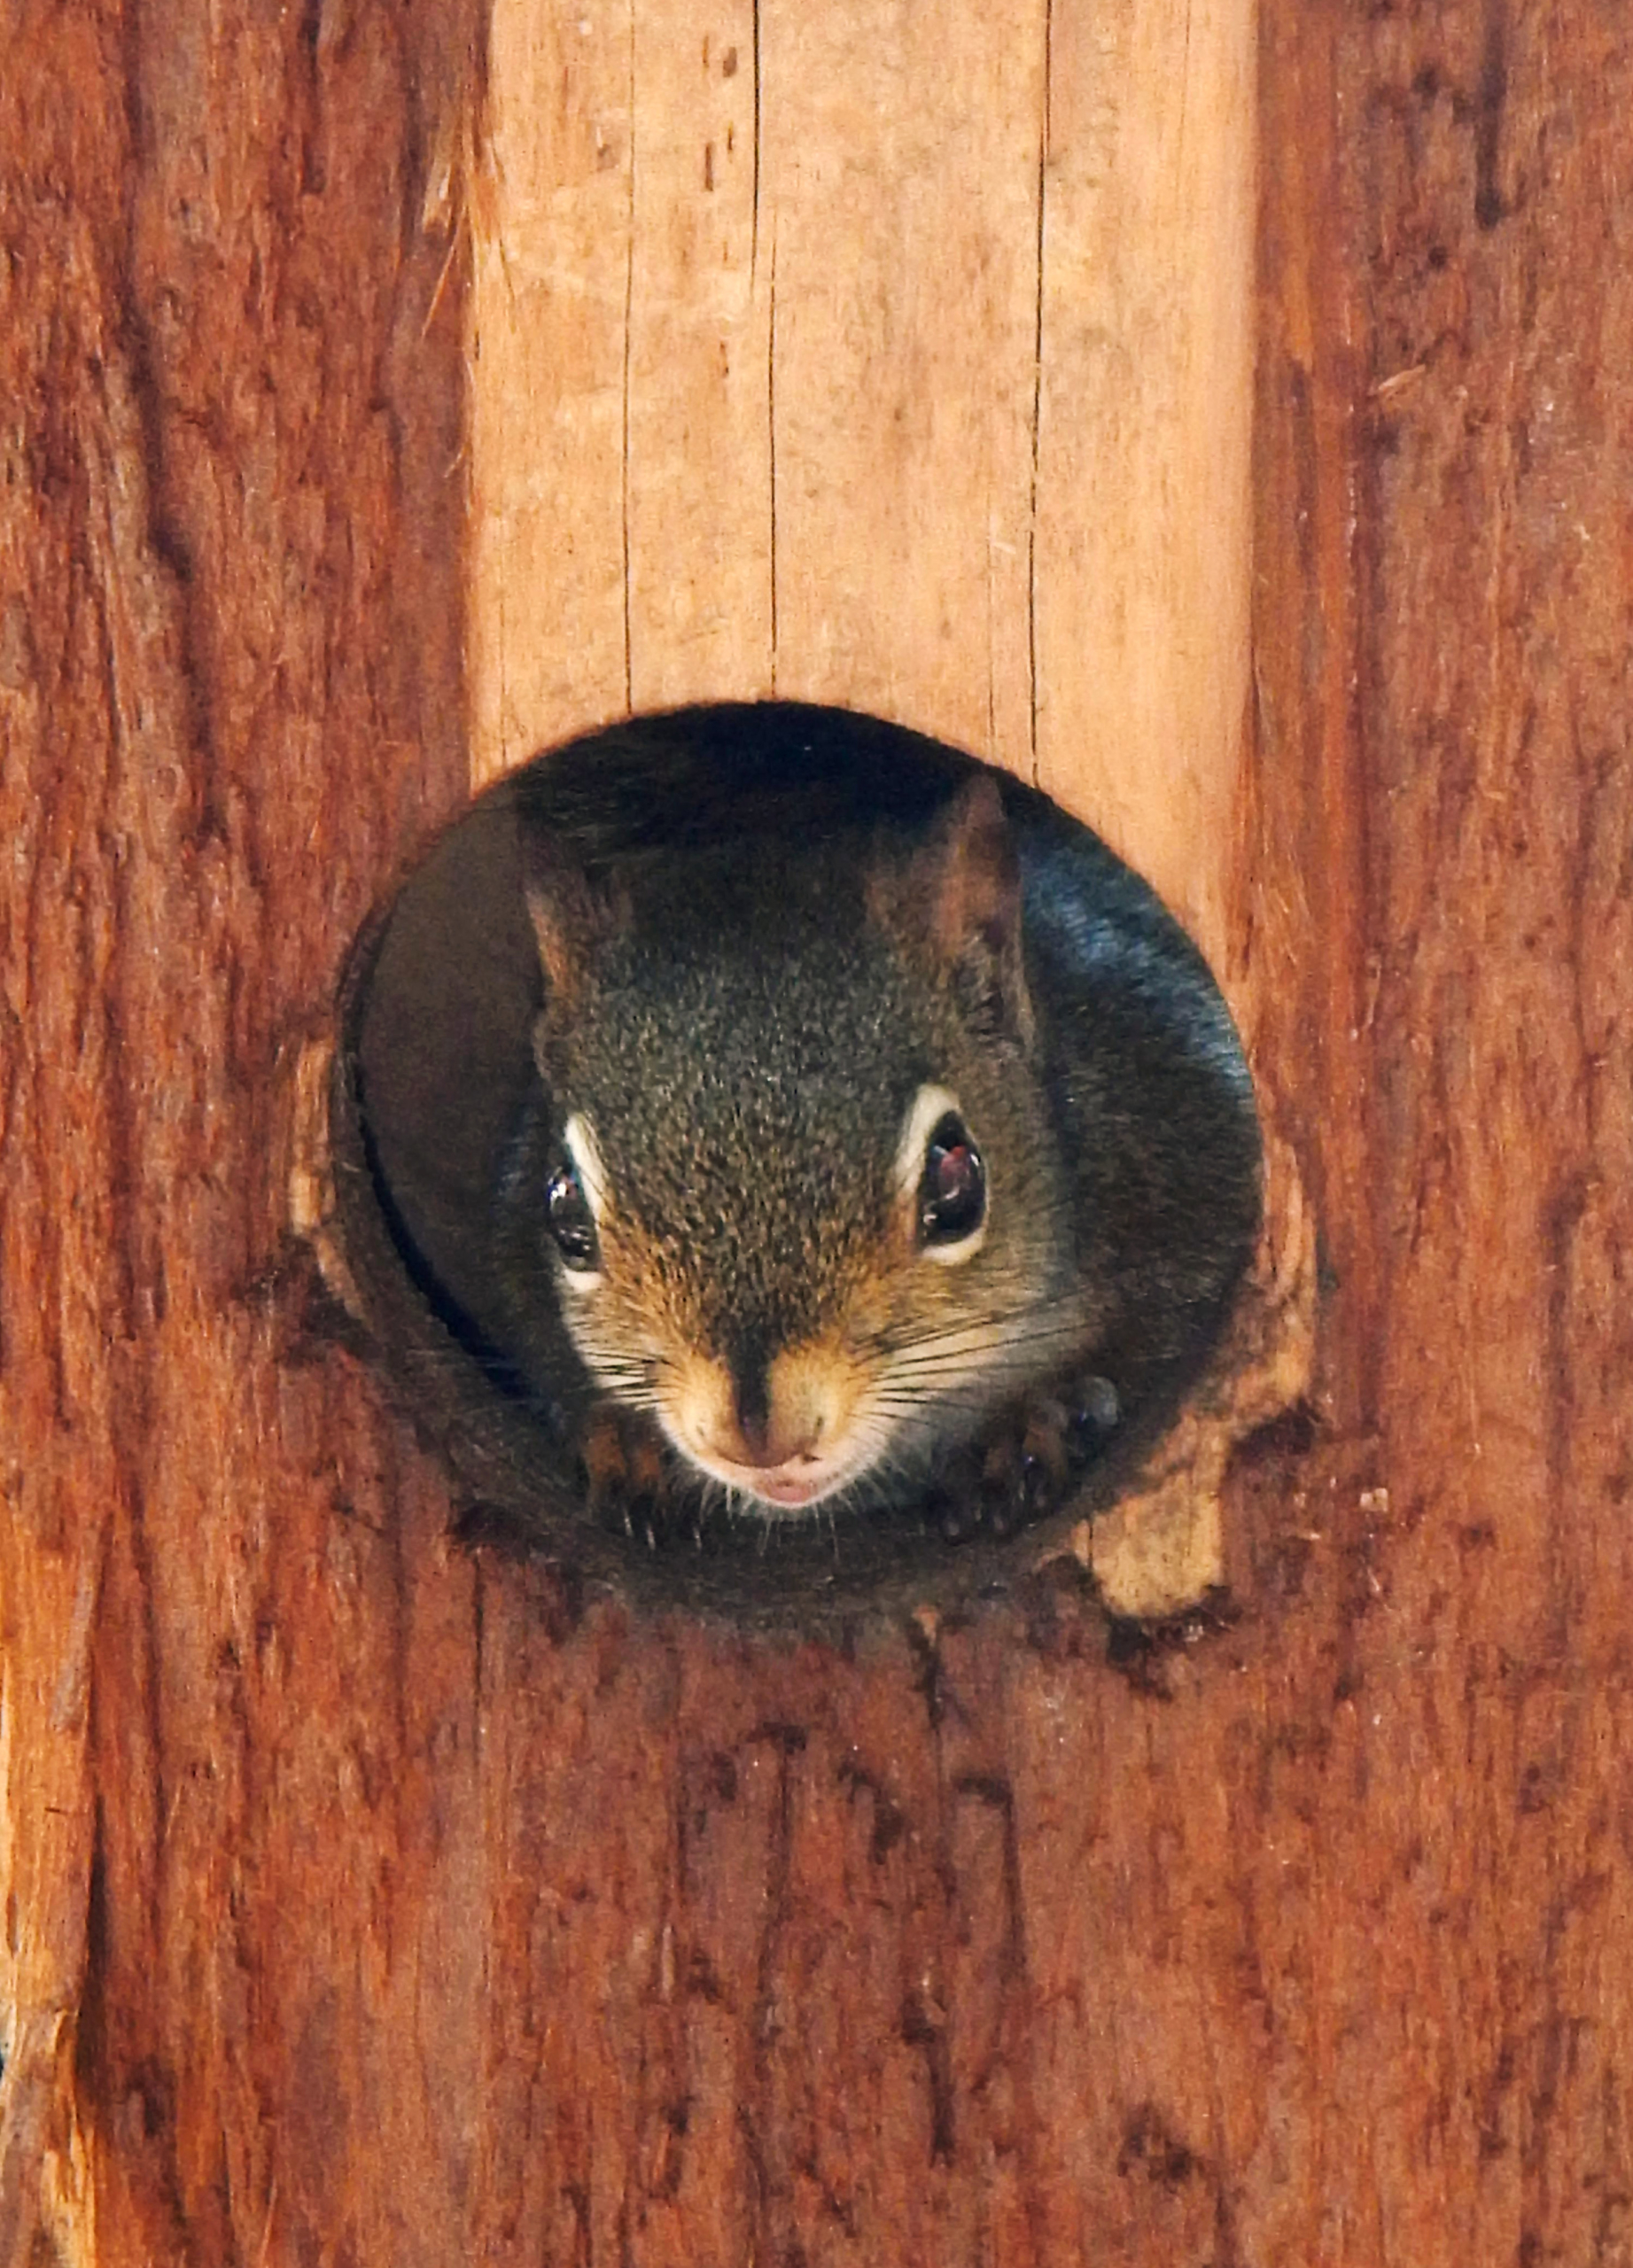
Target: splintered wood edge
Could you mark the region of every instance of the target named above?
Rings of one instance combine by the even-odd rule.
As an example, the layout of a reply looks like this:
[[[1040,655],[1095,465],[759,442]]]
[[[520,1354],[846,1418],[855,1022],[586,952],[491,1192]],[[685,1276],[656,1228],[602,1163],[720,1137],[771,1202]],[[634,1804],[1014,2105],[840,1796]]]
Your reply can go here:
[[[6,2062],[5,2112],[0,2125],[0,2261],[32,2261],[42,2241],[58,2268],[90,2268],[96,2258],[94,2195],[85,2136],[77,2115],[73,2069],[77,2034],[74,2012],[58,2008],[33,2014],[18,2025]]]
[[[1166,1619],[1193,1608],[1225,1582],[1223,1487],[1231,1459],[1244,1439],[1299,1404],[1310,1390],[1313,1371],[1317,1304],[1317,1236],[1289,1145],[1267,1131],[1265,1138],[1265,1216],[1256,1255],[1220,1344],[1175,1423],[1162,1438],[1129,1492],[1105,1511],[1076,1523],[1064,1548],[1042,1554],[1038,1565],[1069,1556],[1091,1574],[1109,1612],[1144,1622]]]
[[[354,1322],[368,1329],[369,1315],[346,1255],[339,1219],[330,1118],[337,1058],[337,1038],[331,1031],[302,1043],[296,1056],[290,1089],[285,1180],[290,1228],[312,1253],[324,1285]]]

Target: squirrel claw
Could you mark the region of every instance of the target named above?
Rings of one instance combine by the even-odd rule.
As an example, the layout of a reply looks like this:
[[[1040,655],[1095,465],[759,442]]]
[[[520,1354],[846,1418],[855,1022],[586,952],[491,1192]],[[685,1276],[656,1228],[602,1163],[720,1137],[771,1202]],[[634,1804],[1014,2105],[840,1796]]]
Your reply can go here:
[[[603,1525],[619,1527],[627,1537],[643,1540],[649,1550],[656,1550],[670,1522],[673,1509],[668,1467],[658,1438],[644,1418],[604,1405],[593,1414],[585,1430],[580,1449],[580,1464],[586,1499],[592,1512]]]
[[[1085,1456],[1095,1453],[1120,1421],[1121,1407],[1118,1393],[1111,1380],[1099,1374],[1090,1374],[1078,1382],[1076,1391],[1076,1404],[1071,1419],[1074,1440],[1082,1445]]]
[[[1120,1418],[1119,1398],[1112,1382],[1097,1373],[1073,1381],[1061,1394],[1040,1395],[1006,1414],[976,1456],[964,1456],[948,1472],[932,1502],[932,1515],[944,1542],[959,1544],[981,1532],[999,1541],[1061,1508],[1084,1470],[1100,1455]]]
[[[1121,1418],[1120,1397],[1113,1383],[1102,1375],[1091,1372],[1071,1383],[1063,1400],[1052,1398],[1033,1402],[1029,1415],[1027,1443],[1037,1454],[1046,1456],[1055,1483],[1056,1501],[1062,1499],[1076,1479],[1101,1454]]]

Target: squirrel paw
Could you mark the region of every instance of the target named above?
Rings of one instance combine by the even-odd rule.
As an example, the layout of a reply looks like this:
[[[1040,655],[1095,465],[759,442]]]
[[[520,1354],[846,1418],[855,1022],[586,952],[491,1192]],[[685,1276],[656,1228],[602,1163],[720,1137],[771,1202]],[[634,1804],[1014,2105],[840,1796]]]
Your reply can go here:
[[[680,1515],[670,1464],[659,1435],[647,1418],[607,1403],[597,1409],[588,1421],[580,1447],[580,1464],[587,1502],[600,1524],[618,1530],[654,1550],[670,1534]]]
[[[933,1512],[944,1540],[956,1544],[981,1534],[999,1540],[1060,1509],[1084,1471],[1099,1455],[1120,1418],[1119,1399],[1113,1383],[1100,1374],[1087,1374],[1054,1393],[1037,1395],[1007,1411],[994,1430],[962,1456],[945,1477],[933,1501]]]

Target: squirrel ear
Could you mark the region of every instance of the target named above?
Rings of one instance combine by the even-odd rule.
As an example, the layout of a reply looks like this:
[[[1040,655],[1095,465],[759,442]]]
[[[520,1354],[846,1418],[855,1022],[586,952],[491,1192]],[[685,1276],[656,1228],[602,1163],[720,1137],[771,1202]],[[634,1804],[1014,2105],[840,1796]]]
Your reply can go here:
[[[581,1000],[590,969],[600,950],[626,925],[628,916],[627,896],[618,883],[596,880],[572,858],[548,830],[523,827],[522,847],[525,895],[547,985],[547,1014],[553,1021],[572,1016]]]
[[[1022,951],[1022,886],[1018,858],[997,781],[989,773],[975,777],[939,814],[929,838],[896,876],[888,907],[875,896],[875,909],[907,929],[937,969],[962,985],[1028,1044],[1033,1025]]]

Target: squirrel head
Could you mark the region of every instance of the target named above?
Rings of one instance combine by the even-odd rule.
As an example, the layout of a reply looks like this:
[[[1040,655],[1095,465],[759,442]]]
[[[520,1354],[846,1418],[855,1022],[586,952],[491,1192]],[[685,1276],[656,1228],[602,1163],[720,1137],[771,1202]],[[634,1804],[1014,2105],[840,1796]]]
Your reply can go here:
[[[537,1231],[550,1250],[564,1324],[601,1392],[652,1413],[679,1454],[723,1490],[785,1513],[902,1478],[1033,1378],[1062,1363],[1092,1323],[1073,1275],[1062,1181],[1035,1054],[1017,858],[996,782],[983,776],[953,796],[927,835],[797,843],[758,835],[665,858],[639,856],[586,866],[546,829],[524,838],[527,899],[546,984],[533,1047],[550,1114],[550,1165]]]

